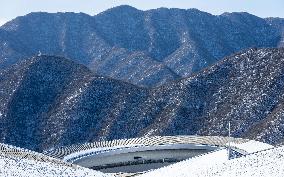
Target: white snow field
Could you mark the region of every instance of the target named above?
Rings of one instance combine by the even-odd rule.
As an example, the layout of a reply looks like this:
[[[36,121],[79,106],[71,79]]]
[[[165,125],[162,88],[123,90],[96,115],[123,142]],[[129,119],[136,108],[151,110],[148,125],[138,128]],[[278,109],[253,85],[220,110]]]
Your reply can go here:
[[[0,144],[0,176],[11,177],[52,177],[56,176],[65,177],[108,177],[113,176],[106,174],[100,172],[85,168],[75,165],[69,164],[58,159],[51,158],[40,153],[35,152],[21,148],[16,147],[3,144]]]
[[[284,177],[284,146],[273,148],[264,144],[260,144],[257,142],[252,141],[252,142],[243,145],[243,147],[251,145],[260,145],[257,149],[258,152],[255,152],[239,158],[228,160],[227,156],[228,154],[226,150],[221,150],[217,151],[181,162],[162,168],[145,173],[140,177],[261,177]],[[252,148],[248,148],[252,151]]]
[[[1,154],[0,157],[0,176],[11,177],[55,177],[53,176],[68,177],[107,177],[112,176],[106,174],[85,168],[81,167],[71,167],[63,166],[59,164],[54,164],[45,162],[41,162],[27,159],[21,159],[17,157],[7,157]]]

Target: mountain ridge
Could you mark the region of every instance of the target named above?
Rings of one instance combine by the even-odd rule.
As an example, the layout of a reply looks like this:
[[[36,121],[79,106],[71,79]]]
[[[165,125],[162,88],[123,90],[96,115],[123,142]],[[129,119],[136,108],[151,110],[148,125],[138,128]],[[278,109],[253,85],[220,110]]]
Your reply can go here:
[[[49,55],[58,55],[68,58],[85,65],[98,74],[129,82],[141,86],[149,87],[158,86],[177,79],[186,77],[207,67],[226,56],[250,47],[273,47],[282,46],[282,41],[283,36],[281,28],[284,26],[279,19],[263,19],[247,13],[229,13],[221,15],[214,15],[194,9],[171,9],[163,8],[144,11],[128,6],[115,7],[93,16],[82,13],[47,13],[43,12],[31,13],[25,16],[17,18],[0,27],[0,67],[5,68],[21,59],[30,57],[40,52]]]
[[[230,56],[190,77],[153,88],[144,88],[117,80],[96,75],[83,65],[78,65],[71,60],[50,56],[38,56],[16,65],[7,70],[0,70],[0,96],[2,104],[0,105],[1,141],[7,143],[39,151],[55,147],[95,141],[158,135],[188,135],[192,134],[205,135],[214,135],[227,136],[227,122],[231,121],[231,136],[255,139],[274,144],[283,143],[281,123],[284,119],[282,101],[284,97],[284,76],[284,49],[252,48]]]

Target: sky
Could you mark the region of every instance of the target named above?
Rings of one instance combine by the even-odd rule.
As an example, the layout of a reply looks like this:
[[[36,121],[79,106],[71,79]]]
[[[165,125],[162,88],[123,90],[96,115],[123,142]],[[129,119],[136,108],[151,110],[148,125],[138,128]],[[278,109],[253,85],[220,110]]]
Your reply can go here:
[[[192,8],[196,8],[200,10],[208,12],[212,14],[217,15],[221,14],[225,12],[248,12],[252,14],[256,15],[260,17],[280,17],[284,18],[284,0],[0,0],[0,25],[18,16],[22,16],[27,14],[31,12],[37,12],[41,11],[46,12],[82,12],[86,13],[90,15],[94,15],[99,13],[107,9],[120,5],[130,5],[139,9],[144,10],[159,8],[159,7],[178,8],[187,9]]]

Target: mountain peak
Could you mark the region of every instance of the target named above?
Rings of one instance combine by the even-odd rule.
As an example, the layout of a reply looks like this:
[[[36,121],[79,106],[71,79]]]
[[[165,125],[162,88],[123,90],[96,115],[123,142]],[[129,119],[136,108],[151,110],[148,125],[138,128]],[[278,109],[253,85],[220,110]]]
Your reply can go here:
[[[115,13],[124,12],[124,13],[131,12],[136,12],[140,11],[140,10],[136,8],[129,5],[121,5],[119,6],[113,7],[109,9],[107,9],[107,10],[100,13],[98,15],[111,13]]]
[[[281,39],[283,23],[272,22],[276,25],[269,25],[266,20],[247,13],[226,13],[220,16],[215,16],[197,9],[190,9],[162,8],[143,11],[127,5],[121,5],[113,8],[94,16],[89,16],[85,14],[71,13],[61,13],[51,14],[43,12],[32,13],[9,22],[2,27],[7,34],[0,32],[0,46],[3,45],[3,55],[0,55],[0,61],[2,68],[15,63],[23,58],[29,58],[40,51],[44,54],[65,56],[85,65],[100,75],[108,76],[142,86],[150,87],[160,85],[178,78],[189,76],[216,62],[224,57],[244,49],[252,47],[277,47],[284,44]]]

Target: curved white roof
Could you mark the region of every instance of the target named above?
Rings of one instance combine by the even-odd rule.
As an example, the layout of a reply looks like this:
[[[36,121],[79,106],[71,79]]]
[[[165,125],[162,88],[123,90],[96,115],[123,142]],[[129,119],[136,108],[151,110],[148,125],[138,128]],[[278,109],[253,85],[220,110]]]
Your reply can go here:
[[[109,141],[105,141],[89,143],[70,146],[68,147],[63,147],[44,152],[44,154],[57,158],[62,159],[67,156],[71,154],[75,154],[81,151],[86,151],[88,150],[95,151],[98,149],[104,148],[132,146],[137,146],[142,145],[151,146],[165,144],[200,144],[225,147],[228,146],[228,142],[231,141],[235,145],[250,141],[246,139],[224,137],[218,136],[155,136],[151,137],[144,137],[138,138],[124,139]]]
[[[181,162],[162,168],[151,171],[143,174],[141,177],[218,177],[260,177],[258,176],[265,177],[284,177],[284,167],[283,163],[284,159],[284,146],[266,149],[264,150],[255,152],[242,157],[229,160],[226,157],[227,153],[226,150],[221,150],[198,157]],[[260,145],[259,143],[254,145]]]

